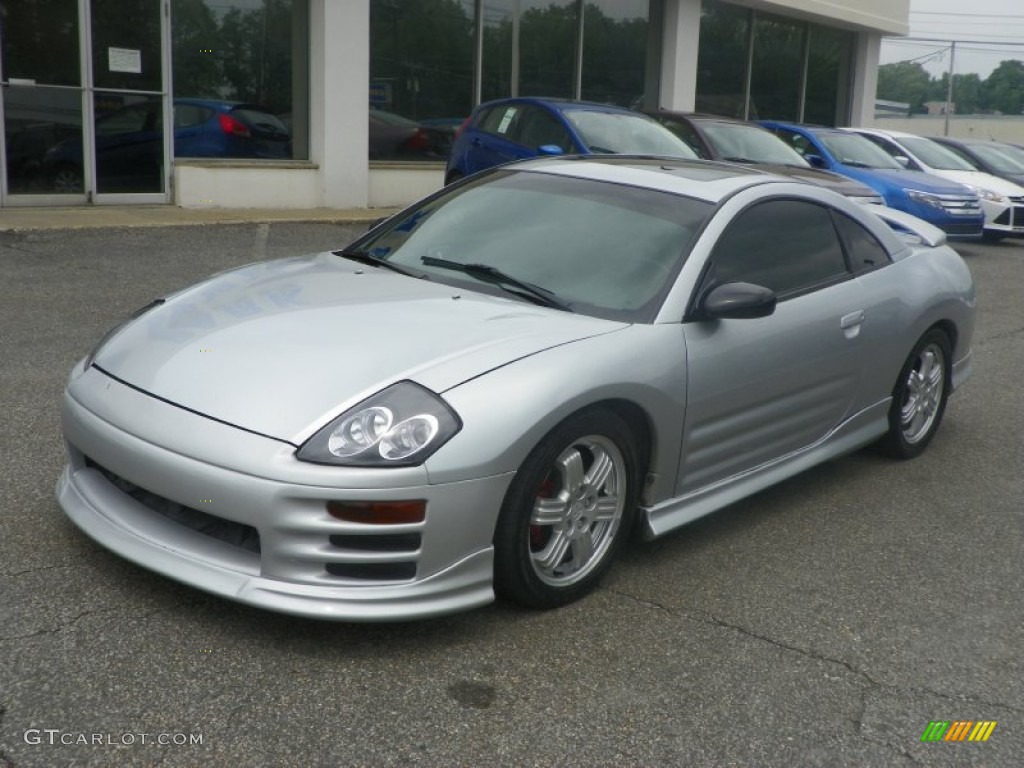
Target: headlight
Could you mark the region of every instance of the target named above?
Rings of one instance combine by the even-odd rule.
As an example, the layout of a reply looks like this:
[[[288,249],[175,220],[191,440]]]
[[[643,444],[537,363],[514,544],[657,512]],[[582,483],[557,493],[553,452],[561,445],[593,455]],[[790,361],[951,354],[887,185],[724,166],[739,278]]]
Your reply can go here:
[[[1006,197],[992,190],[987,189],[970,185],[964,185],[973,192],[974,192],[982,199],[1000,204],[1008,204],[1009,202]]]
[[[142,307],[134,312],[127,318],[116,325],[104,334],[85,358],[84,369],[90,368],[94,360],[105,344],[109,341],[121,330],[133,321],[154,308],[163,305],[167,299],[159,298]]]
[[[941,198],[936,195],[930,194],[922,191],[910,189],[906,189],[905,191],[910,199],[916,202],[934,207],[940,210],[944,210]]]
[[[392,385],[338,416],[308,439],[298,450],[296,457],[307,462],[347,466],[382,467],[419,465],[461,429],[461,422],[456,414],[440,397],[421,386],[409,381],[403,381]]]

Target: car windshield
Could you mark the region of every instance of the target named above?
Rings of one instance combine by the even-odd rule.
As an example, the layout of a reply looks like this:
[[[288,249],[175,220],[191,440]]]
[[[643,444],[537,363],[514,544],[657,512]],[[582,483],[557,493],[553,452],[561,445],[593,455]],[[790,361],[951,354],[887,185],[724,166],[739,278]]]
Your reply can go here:
[[[1005,154],[1009,157],[1013,159],[1023,167],[1024,167],[1024,148],[1013,145],[1005,144],[998,144],[999,151]]]
[[[883,150],[864,137],[856,134],[836,131],[817,133],[819,139],[833,156],[842,164],[857,167],[884,169],[904,169],[901,165]]]
[[[949,149],[929,139],[920,137],[900,137],[899,142],[903,145],[926,165],[934,169],[941,170],[973,171],[977,170],[968,162]]]
[[[701,127],[719,155],[726,159],[731,160],[809,167],[808,163],[794,150],[776,136],[767,131],[750,125],[712,121],[701,122]]]
[[[978,144],[970,144],[969,149],[993,168],[1003,173],[1018,174],[1024,174],[1024,151],[1017,150],[1021,156],[1015,156],[1012,148],[998,145]]]
[[[596,153],[658,155],[696,159],[697,155],[685,142],[659,123],[642,115],[625,112],[605,112],[588,109],[565,109],[564,114],[573,125],[589,149]]]
[[[714,210],[709,203],[654,190],[539,172],[502,170],[451,190],[401,215],[353,246],[361,252],[425,273],[432,279],[493,293],[504,290],[524,295],[512,282],[496,287],[495,271],[542,291],[575,312],[628,321],[649,321],[667,293],[700,228]],[[444,266],[441,260],[491,268],[489,277],[478,268],[467,273]]]

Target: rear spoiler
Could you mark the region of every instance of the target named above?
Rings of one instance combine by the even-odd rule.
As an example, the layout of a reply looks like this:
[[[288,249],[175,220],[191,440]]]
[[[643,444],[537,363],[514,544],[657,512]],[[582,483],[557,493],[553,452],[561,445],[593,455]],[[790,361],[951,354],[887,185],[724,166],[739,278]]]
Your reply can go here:
[[[946,243],[946,234],[940,229],[914,216],[898,210],[883,206],[872,205],[864,207],[875,215],[881,218],[893,229],[898,232],[908,232],[916,236],[930,247],[936,247]]]

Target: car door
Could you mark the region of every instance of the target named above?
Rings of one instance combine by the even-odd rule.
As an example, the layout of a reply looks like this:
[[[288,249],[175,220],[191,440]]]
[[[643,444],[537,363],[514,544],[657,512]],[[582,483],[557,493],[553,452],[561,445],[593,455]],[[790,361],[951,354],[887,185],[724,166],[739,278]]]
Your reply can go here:
[[[507,103],[498,105],[481,115],[472,133],[466,158],[467,174],[526,157],[522,147],[512,137],[512,131],[525,106],[521,103]]]
[[[799,451],[822,439],[848,415],[856,399],[865,354],[861,336],[868,300],[862,286],[849,271],[829,209],[806,200],[780,199],[757,203],[741,212],[723,232],[711,253],[697,293],[700,297],[719,284],[747,281],[776,291],[779,301],[771,316],[753,319],[690,320],[685,325],[688,378],[687,411],[676,494],[689,492]]]

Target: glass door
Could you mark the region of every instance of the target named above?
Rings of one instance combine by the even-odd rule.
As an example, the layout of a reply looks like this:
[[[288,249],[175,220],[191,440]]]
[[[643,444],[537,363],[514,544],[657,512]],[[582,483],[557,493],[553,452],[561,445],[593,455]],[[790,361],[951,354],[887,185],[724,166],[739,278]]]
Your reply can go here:
[[[0,0],[0,80],[3,92],[0,110],[4,128],[3,173],[0,183],[0,205],[168,202],[170,161],[166,39],[167,0]]]
[[[88,106],[91,113],[95,176],[96,202],[166,201],[169,183],[169,154],[165,139],[168,132],[165,112],[164,21],[166,12],[163,0],[90,0],[89,24],[91,44],[90,68],[92,77],[91,102]]]
[[[83,152],[83,88],[79,0],[0,0],[0,83],[2,98],[4,172],[0,184],[4,204],[76,204],[86,201],[85,174],[86,159]],[[58,188],[57,179],[61,174],[63,179]]]

